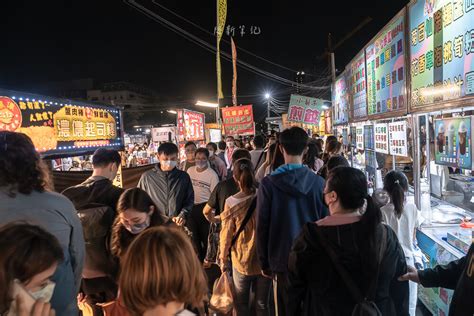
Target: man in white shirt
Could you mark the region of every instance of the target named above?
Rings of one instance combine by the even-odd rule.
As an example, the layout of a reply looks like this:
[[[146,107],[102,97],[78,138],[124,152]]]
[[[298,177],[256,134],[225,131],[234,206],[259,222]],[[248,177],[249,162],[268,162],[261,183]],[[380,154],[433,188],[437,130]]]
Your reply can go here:
[[[195,153],[195,166],[189,168],[187,171],[191,179],[194,191],[194,206],[191,212],[187,225],[193,234],[193,240],[196,246],[200,260],[203,261],[206,255],[209,230],[209,223],[203,215],[203,210],[213,191],[219,181],[217,173],[209,167],[209,151],[205,148],[198,148]]]

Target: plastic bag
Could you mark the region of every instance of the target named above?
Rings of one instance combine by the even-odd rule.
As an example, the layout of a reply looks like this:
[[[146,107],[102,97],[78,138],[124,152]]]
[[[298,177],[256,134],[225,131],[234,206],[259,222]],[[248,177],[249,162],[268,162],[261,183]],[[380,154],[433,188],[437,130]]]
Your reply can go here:
[[[213,293],[210,300],[210,304],[211,308],[221,313],[225,314],[229,313],[232,309],[234,304],[233,287],[233,283],[229,272],[224,272],[216,282],[213,289]]]

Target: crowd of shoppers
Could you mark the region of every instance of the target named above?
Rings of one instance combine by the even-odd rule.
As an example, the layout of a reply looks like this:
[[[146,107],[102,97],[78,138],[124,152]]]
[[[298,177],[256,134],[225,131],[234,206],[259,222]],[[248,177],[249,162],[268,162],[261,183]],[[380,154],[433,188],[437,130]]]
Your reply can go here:
[[[455,289],[450,315],[466,315],[474,313],[469,300],[474,290],[472,267],[474,253],[472,245],[467,256],[446,266],[423,270],[414,270],[414,232],[418,222],[418,210],[407,195],[408,182],[403,173],[392,171],[384,178],[384,190],[370,197],[366,175],[350,167],[336,137],[327,137],[325,144],[319,139],[310,139],[303,129],[293,126],[267,140],[261,134],[244,143],[230,135],[217,144],[208,143],[204,149],[189,141],[185,146],[186,157],[180,165],[177,145],[163,142],[158,149],[158,164],[142,174],[137,187],[124,190],[112,185],[122,160],[117,151],[103,148],[97,150],[92,158],[93,174],[85,181],[67,189],[61,194],[55,193],[48,169],[29,138],[25,134],[1,131],[0,137],[0,315],[53,315],[93,315],[213,315],[209,301],[212,290],[207,279],[213,280],[209,272],[214,267],[231,276],[233,287],[233,307],[236,315],[350,315],[364,306],[385,315],[413,315],[416,302],[416,283]]]

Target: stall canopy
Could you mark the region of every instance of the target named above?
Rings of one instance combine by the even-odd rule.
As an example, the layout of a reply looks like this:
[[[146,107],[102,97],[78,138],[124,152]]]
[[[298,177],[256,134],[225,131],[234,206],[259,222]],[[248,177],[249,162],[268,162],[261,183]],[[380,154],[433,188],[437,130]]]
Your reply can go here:
[[[0,89],[0,130],[19,132],[26,134],[31,138],[36,148],[44,158],[66,157],[90,154],[100,147],[114,148],[120,151],[123,147],[123,143],[121,123],[121,111],[115,108],[78,101],[61,99],[21,92]]]

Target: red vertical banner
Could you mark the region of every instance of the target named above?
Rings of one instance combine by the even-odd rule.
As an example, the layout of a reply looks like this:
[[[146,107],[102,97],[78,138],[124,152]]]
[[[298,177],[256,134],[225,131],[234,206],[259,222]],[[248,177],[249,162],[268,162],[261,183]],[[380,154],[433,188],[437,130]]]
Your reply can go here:
[[[237,106],[237,53],[235,44],[233,38],[231,37],[232,56],[233,70],[232,92],[232,102],[234,106]]]
[[[255,127],[253,115],[253,110],[252,105],[247,105],[243,106],[238,106],[221,108],[225,135],[230,135],[234,136],[239,135],[243,136],[246,135],[255,135]]]

